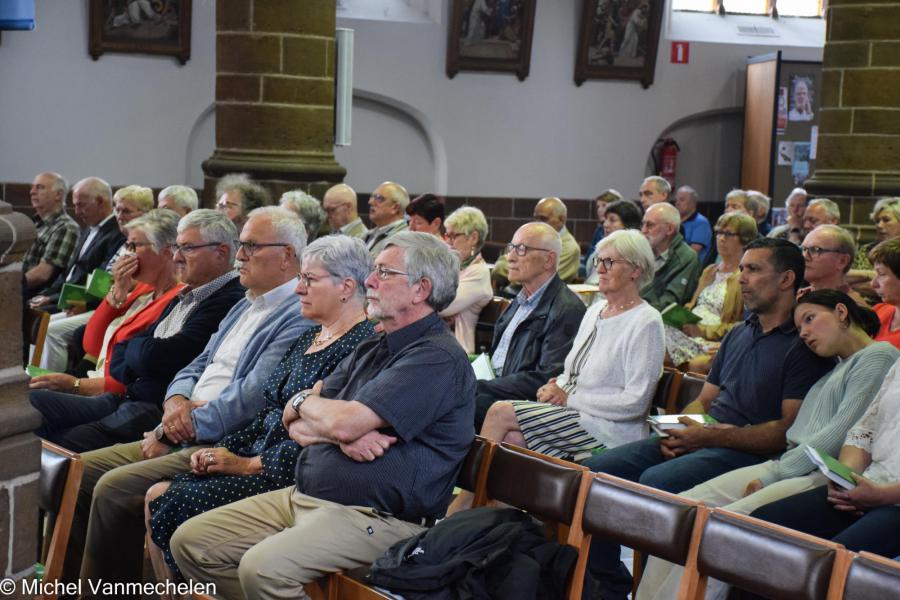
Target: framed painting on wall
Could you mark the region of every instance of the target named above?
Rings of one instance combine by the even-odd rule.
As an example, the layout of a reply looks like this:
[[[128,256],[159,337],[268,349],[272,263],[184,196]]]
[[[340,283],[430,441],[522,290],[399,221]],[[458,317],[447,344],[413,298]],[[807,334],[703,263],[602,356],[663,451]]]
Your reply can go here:
[[[191,0],[90,0],[89,21],[89,53],[95,61],[105,52],[119,52],[170,55],[175,56],[182,65],[190,58],[191,14]]]
[[[664,4],[664,0],[584,0],[575,70],[575,83],[580,86],[586,79],[614,79],[637,80],[646,88],[652,85]]]
[[[451,0],[451,14],[449,27],[446,72],[451,79],[461,70],[514,72],[520,80],[524,80],[529,72],[536,0]]]

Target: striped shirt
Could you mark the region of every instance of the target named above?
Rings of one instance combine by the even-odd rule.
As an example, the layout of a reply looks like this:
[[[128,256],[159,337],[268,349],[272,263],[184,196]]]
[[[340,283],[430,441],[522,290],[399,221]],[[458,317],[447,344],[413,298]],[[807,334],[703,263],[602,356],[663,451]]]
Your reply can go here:
[[[162,339],[168,338],[180,332],[186,320],[202,301],[210,297],[238,275],[237,271],[232,270],[201,286],[190,289],[186,288],[179,293],[178,302],[172,310],[156,327],[153,334],[153,338]]]

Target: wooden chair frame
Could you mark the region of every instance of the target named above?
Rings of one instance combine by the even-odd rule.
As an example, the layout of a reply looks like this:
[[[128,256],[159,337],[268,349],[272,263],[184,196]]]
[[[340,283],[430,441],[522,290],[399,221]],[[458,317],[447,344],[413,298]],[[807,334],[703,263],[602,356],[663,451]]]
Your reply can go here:
[[[844,555],[839,562],[836,558],[832,574],[832,578],[827,597],[827,600],[841,600],[845,597],[846,587],[853,562],[861,558],[863,558],[875,563],[886,567],[897,572],[900,577],[900,562],[880,555],[865,551],[857,553],[842,549],[838,553]]]
[[[50,320],[50,313],[30,308],[26,308],[23,318],[23,327],[28,341],[34,345],[34,350],[29,364],[33,366],[39,366],[41,361]],[[38,323],[35,331],[35,323]]]
[[[79,454],[70,451],[46,440],[42,440],[42,449],[53,453],[68,459],[69,464],[59,504],[54,521],[54,525],[45,561],[44,582],[58,581],[62,575],[66,549],[69,540],[77,499],[78,493],[84,470],[84,464]],[[47,600],[55,600],[56,595],[47,595],[41,597]]]

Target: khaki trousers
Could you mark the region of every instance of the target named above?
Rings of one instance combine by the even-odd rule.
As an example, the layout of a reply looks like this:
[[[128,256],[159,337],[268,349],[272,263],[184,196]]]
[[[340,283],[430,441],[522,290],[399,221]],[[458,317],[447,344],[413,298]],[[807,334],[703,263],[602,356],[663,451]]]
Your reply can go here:
[[[244,499],[199,515],[187,521],[177,529],[171,540],[171,550],[183,575],[196,582],[215,583],[217,599],[307,599],[302,585],[334,572],[370,564],[395,542],[420,534],[423,527],[378,513],[371,508],[343,505],[307,496],[290,487]]]

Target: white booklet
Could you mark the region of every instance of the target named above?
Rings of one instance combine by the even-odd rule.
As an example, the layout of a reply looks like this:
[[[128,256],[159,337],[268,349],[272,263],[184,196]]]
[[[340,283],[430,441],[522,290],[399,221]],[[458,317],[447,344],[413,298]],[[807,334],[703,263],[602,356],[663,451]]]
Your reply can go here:
[[[475,358],[471,363],[473,369],[477,380],[493,380],[495,377],[495,373],[492,366],[491,359],[486,353],[482,353]]]

